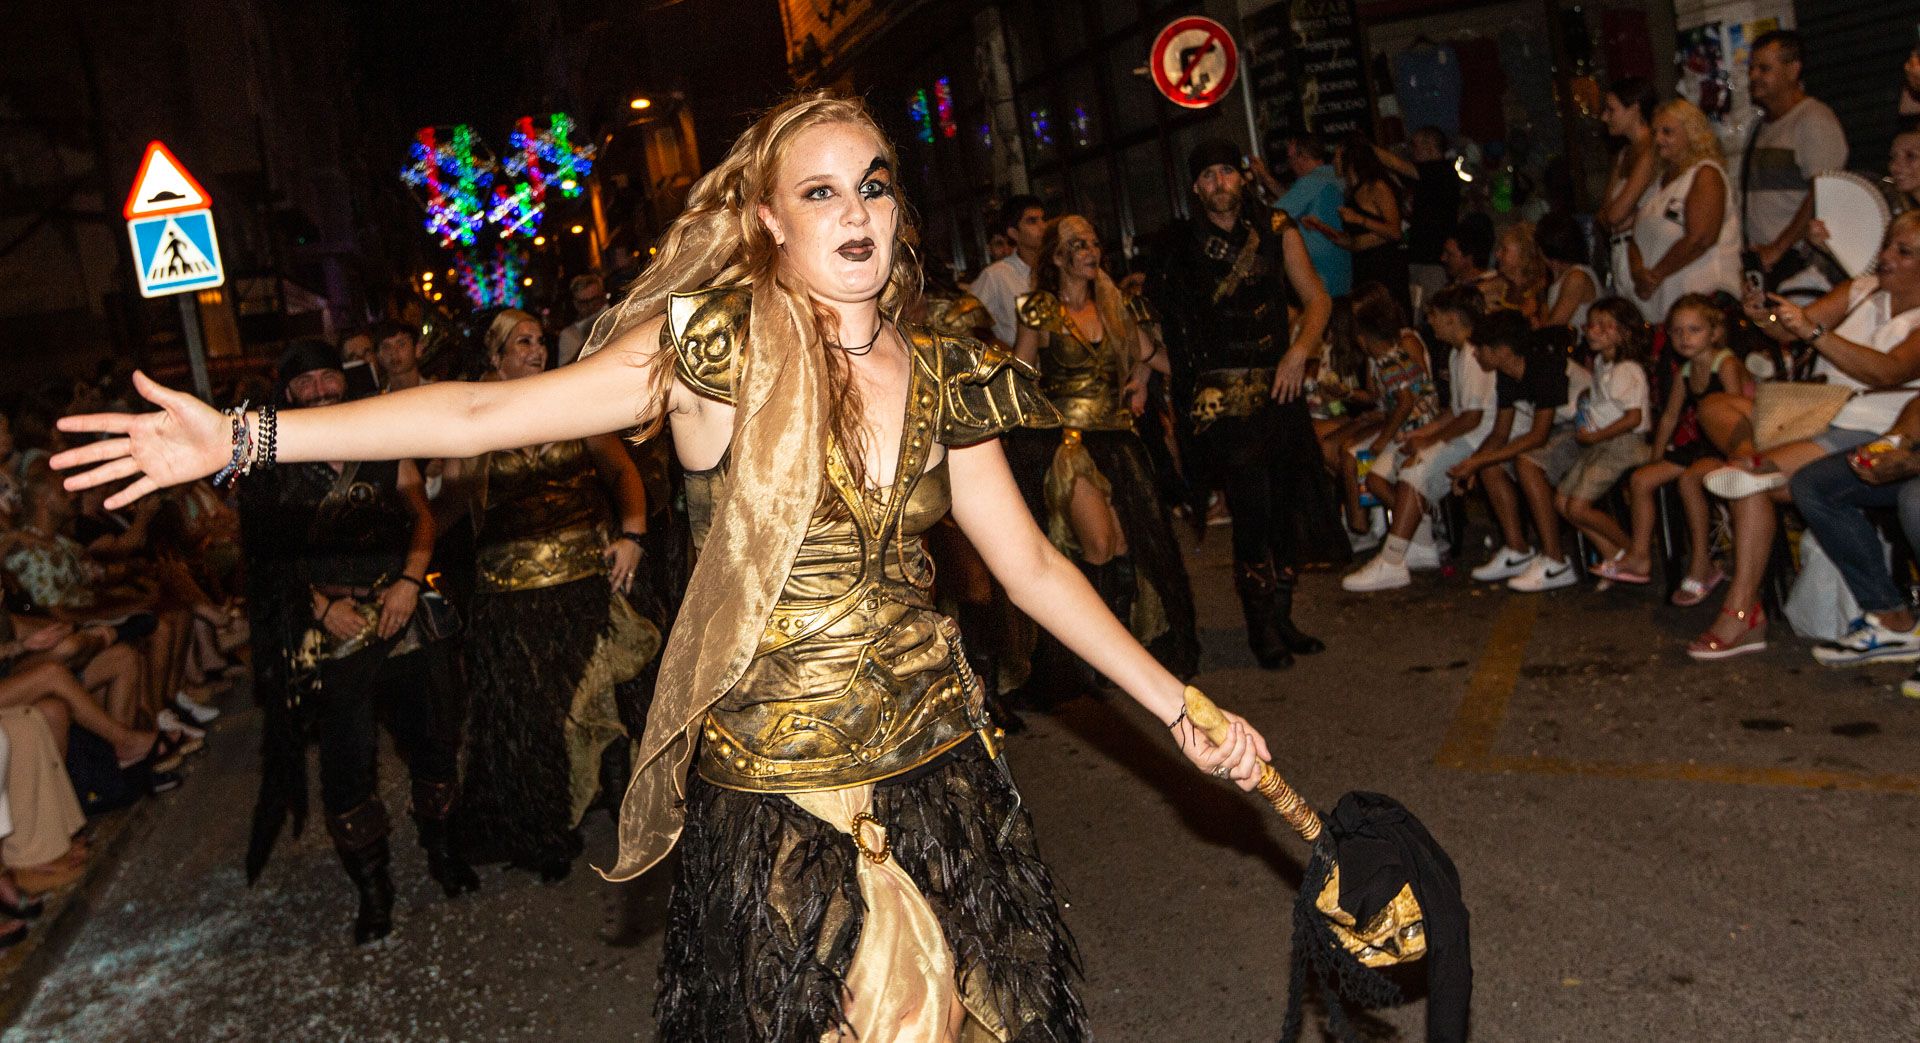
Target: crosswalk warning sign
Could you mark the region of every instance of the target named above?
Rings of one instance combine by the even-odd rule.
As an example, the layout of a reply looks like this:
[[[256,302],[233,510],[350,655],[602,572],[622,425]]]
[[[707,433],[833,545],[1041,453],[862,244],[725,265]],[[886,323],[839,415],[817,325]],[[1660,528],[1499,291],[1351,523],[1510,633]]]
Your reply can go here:
[[[203,209],[185,212],[155,215],[133,219],[128,222],[141,294],[147,298],[216,287],[225,281],[211,211]]]

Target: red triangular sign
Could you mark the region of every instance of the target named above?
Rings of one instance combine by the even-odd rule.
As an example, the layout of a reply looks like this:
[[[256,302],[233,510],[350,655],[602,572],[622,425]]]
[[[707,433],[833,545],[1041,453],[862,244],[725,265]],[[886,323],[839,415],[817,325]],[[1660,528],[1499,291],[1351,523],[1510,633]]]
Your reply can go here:
[[[211,205],[210,196],[162,142],[156,140],[149,144],[123,211],[126,219],[207,208]]]

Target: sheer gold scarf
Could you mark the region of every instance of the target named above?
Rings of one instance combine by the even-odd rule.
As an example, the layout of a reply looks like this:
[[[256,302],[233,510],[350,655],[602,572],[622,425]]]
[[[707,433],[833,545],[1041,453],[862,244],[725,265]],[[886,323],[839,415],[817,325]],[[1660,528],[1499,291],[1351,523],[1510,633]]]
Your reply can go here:
[[[684,827],[686,779],[700,723],[709,708],[736,683],[753,658],[765,623],[788,575],[817,504],[824,474],[827,414],[826,377],[811,316],[801,314],[796,302],[806,300],[769,277],[758,280],[753,294],[746,346],[737,349],[733,398],[735,407],[726,495],[717,505],[664,654],[638,758],[620,813],[618,860],[603,876],[616,882],[631,879],[652,867],[672,849]]]

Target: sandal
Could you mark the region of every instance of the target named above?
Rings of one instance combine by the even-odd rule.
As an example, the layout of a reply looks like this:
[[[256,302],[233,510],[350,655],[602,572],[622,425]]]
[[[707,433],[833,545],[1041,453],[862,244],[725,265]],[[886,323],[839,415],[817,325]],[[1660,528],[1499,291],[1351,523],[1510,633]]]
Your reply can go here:
[[[1670,599],[1673,605],[1681,607],[1692,607],[1701,604],[1726,578],[1726,574],[1717,568],[1705,582],[1689,577],[1683,580]]]
[[[1698,661],[1713,661],[1765,650],[1767,646],[1765,616],[1762,607],[1756,604],[1753,608],[1742,611],[1723,608],[1720,615],[1734,617],[1745,624],[1745,628],[1739,636],[1730,641],[1722,639],[1709,630],[1689,644],[1686,654]]]
[[[1618,556],[1600,564],[1593,570],[1596,575],[1614,583],[1634,585],[1646,585],[1650,583],[1650,576],[1645,572],[1628,569],[1622,563],[1623,557]]]

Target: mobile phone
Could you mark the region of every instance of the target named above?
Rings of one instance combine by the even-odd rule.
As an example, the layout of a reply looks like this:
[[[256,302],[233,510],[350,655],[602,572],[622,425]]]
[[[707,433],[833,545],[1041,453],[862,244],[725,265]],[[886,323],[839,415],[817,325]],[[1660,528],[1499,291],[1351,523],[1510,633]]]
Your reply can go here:
[[[364,361],[355,360],[345,363],[342,368],[346,379],[347,399],[352,400],[377,396],[380,390],[371,366]]]

